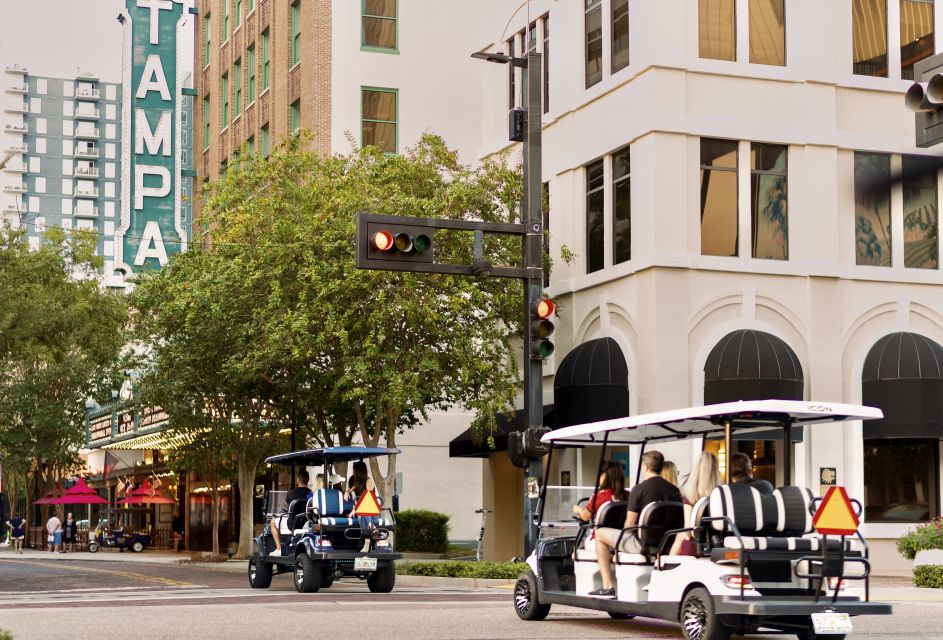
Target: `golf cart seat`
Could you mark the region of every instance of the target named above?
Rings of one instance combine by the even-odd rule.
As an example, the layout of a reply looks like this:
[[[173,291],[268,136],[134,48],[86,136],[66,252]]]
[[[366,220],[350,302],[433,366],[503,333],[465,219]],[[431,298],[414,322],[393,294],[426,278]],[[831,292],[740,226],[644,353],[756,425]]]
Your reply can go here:
[[[639,515],[637,534],[642,546],[642,553],[632,553],[620,552],[616,559],[617,564],[651,564],[657,554],[663,538],[668,531],[682,528],[684,524],[684,514],[682,502],[667,501],[648,503]],[[670,541],[666,541],[666,547],[670,547]]]
[[[592,522],[582,526],[579,535],[583,537],[577,540],[577,547],[574,560],[579,561],[597,562],[594,531],[598,528],[604,528],[621,529],[624,525],[627,508],[627,501],[607,501],[600,505],[595,514]]]

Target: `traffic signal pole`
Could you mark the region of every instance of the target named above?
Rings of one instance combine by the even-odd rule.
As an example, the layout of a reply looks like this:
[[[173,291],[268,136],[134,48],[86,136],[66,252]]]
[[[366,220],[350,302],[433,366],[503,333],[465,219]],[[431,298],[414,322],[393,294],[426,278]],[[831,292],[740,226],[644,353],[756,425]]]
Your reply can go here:
[[[533,52],[527,54],[523,77],[523,87],[526,104],[526,130],[523,159],[524,189],[524,220],[526,231],[523,237],[524,293],[524,392],[525,443],[530,432],[534,433],[543,427],[543,360],[534,355],[534,317],[532,310],[542,296],[543,286],[542,153],[542,62],[540,54]],[[536,546],[538,530],[535,520],[538,490],[542,474],[542,458],[530,458],[524,482],[524,538],[525,556],[529,555]]]

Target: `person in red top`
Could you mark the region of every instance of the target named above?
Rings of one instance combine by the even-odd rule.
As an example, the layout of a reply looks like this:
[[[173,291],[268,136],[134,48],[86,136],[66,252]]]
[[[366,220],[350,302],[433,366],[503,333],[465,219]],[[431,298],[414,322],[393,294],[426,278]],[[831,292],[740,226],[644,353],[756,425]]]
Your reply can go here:
[[[623,468],[618,462],[606,461],[599,479],[599,487],[584,507],[579,504],[573,505],[573,513],[585,522],[589,522],[599,507],[606,502],[615,499],[621,500],[625,497]]]

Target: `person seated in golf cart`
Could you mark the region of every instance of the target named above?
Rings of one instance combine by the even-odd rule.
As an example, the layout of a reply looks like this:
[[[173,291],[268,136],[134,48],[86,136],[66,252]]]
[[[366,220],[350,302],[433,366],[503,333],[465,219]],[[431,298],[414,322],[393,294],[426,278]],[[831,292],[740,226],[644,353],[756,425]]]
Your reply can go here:
[[[693,468],[687,477],[681,488],[684,518],[684,523],[689,523],[692,518],[693,510],[698,501],[707,499],[716,487],[721,484],[718,459],[713,453],[702,450]],[[698,554],[690,531],[683,531],[677,534],[668,555],[683,555],[694,556]],[[707,514],[705,509],[701,516]]]
[[[302,469],[297,473],[297,486],[287,493],[285,507],[281,513],[273,516],[270,529],[276,549],[269,555],[281,556],[281,535],[291,535],[295,523],[291,521],[295,515],[304,513],[304,509],[312,492],[308,487],[309,475],[307,471]],[[292,510],[291,508],[293,501],[301,505]]]
[[[641,460],[641,470],[643,481],[632,488],[629,497],[624,528],[632,527],[638,523],[639,515],[647,504],[658,502],[681,502],[681,496],[678,488],[665,480],[660,475],[664,462],[664,457],[660,452],[653,450],[645,453]],[[612,553],[621,534],[621,530],[610,528],[598,528],[595,537],[597,557],[603,588],[589,592],[589,596],[614,598],[613,573],[611,565]],[[621,550],[628,553],[641,553],[643,549],[636,530],[621,536]]]
[[[589,522],[600,506],[612,500],[624,500],[626,495],[623,469],[620,463],[611,460],[605,462],[598,483],[598,489],[584,506],[580,504],[573,505],[573,513],[584,522]]]
[[[740,452],[735,452],[731,458],[731,484],[745,485],[753,487],[763,495],[771,495],[774,489],[773,485],[765,479],[757,478],[753,477],[753,467],[751,458],[747,454]]]

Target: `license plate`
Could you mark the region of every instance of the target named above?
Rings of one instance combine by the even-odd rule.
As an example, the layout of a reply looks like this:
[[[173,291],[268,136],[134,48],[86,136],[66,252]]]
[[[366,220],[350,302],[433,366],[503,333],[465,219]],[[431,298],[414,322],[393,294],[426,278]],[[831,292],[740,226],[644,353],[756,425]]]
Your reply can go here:
[[[368,557],[359,557],[354,559],[354,571],[375,571],[377,568],[377,559]]]
[[[852,632],[852,625],[850,617],[847,613],[841,613],[828,612],[824,613],[815,613],[811,614],[815,634],[829,635],[834,634],[847,634]]]

